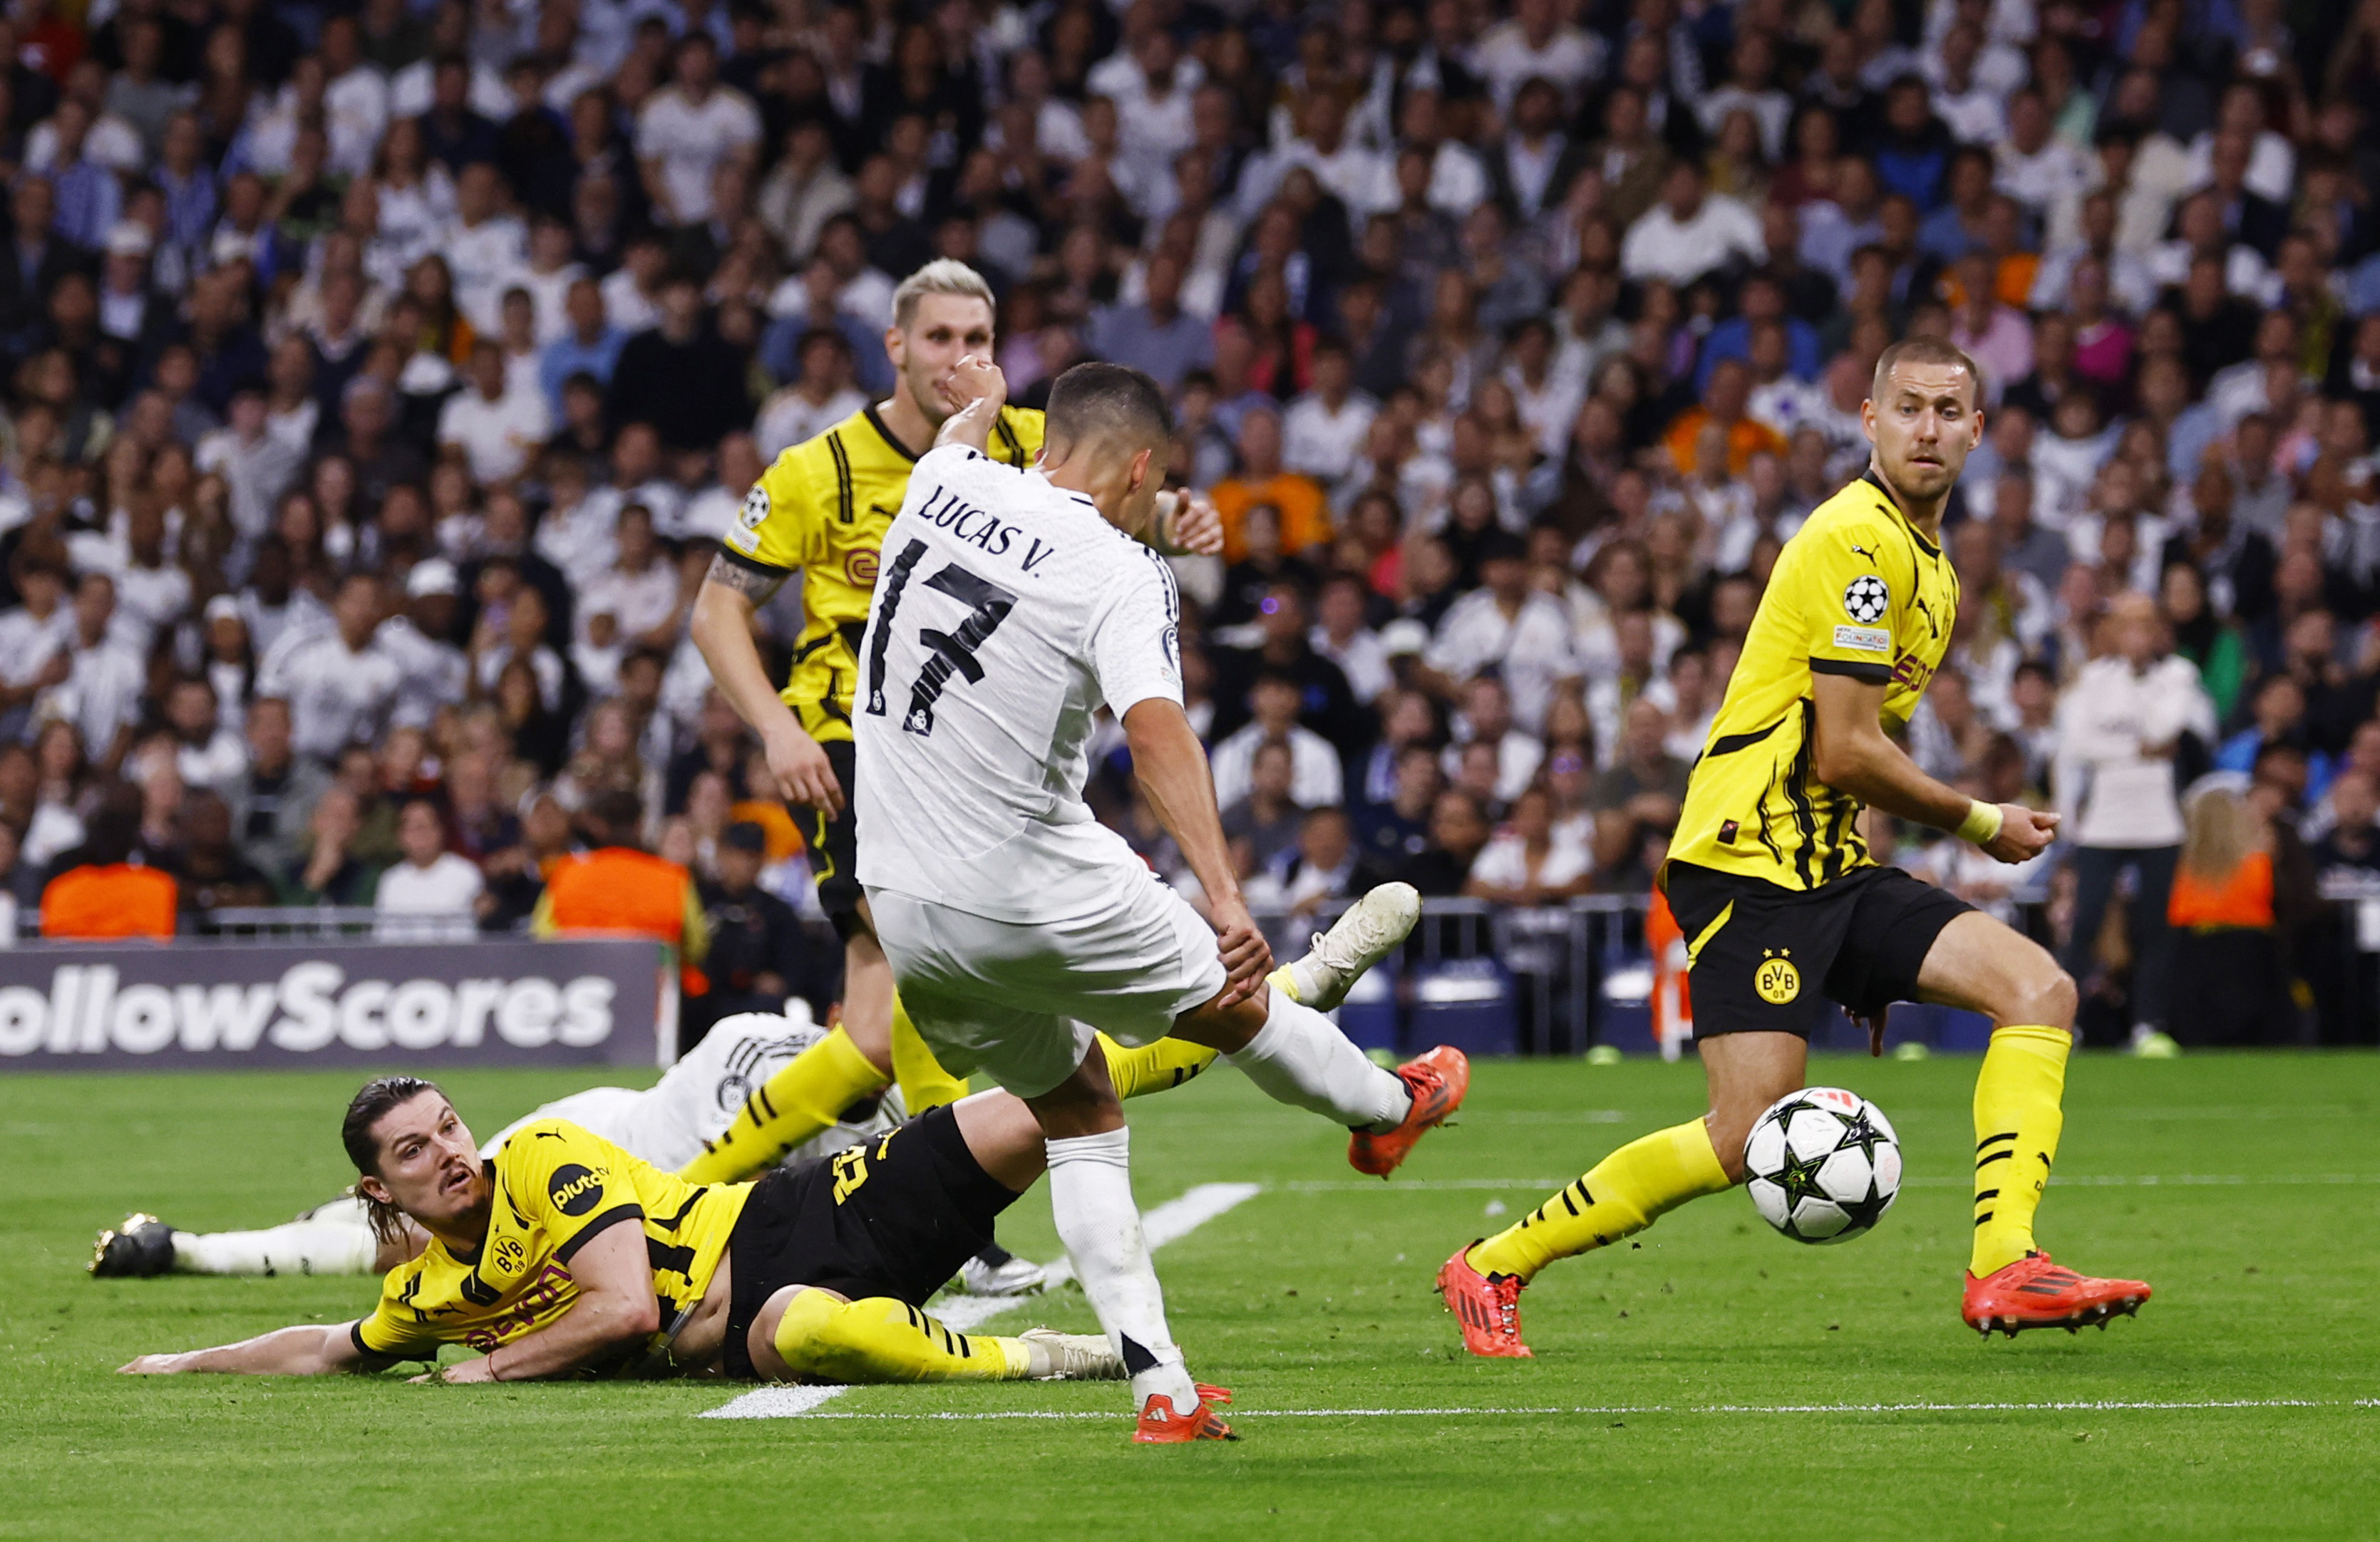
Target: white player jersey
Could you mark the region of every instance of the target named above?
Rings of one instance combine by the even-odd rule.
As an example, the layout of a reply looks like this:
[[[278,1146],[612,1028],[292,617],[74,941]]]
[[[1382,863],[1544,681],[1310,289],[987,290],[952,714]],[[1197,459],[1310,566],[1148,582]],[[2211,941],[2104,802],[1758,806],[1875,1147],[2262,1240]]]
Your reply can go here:
[[[1119,866],[1140,866],[1121,837],[1098,824],[1082,796],[1094,715],[1105,704],[1120,717],[1143,699],[1181,700],[1178,594],[1170,567],[1153,551],[1107,523],[1088,499],[1053,487],[1040,472],[1016,470],[955,445],[929,452],[912,471],[902,510],[885,533],[854,705],[858,876],[864,885],[996,919],[1024,922],[1068,920],[1104,907]]]
[[[650,1090],[598,1086],[539,1107],[484,1142],[481,1154],[492,1158],[515,1130],[534,1121],[565,1118],[653,1165],[674,1173],[702,1152],[705,1141],[719,1135],[741,1113],[746,1098],[784,1065],[826,1036],[797,998],[783,1015],[751,1013],[723,1018]],[[787,1165],[831,1153],[893,1128],[904,1115],[897,1090],[887,1089],[873,1117],[858,1123],[832,1126],[786,1155]]]

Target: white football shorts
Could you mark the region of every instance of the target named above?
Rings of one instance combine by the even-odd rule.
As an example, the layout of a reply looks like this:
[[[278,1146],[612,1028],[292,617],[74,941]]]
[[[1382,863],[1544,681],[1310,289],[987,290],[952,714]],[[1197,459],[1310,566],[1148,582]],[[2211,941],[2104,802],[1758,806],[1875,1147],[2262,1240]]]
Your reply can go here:
[[[1079,919],[1054,922],[1003,922],[881,889],[869,892],[875,929],[894,972],[902,1002],[941,1065],[954,1075],[981,1070],[1018,1097],[1035,1097],[1063,1082],[1084,1060],[1097,1030],[1127,1045],[1139,1046],[1167,1035],[1179,1016],[1206,1004],[1222,990],[1227,979],[1214,930],[1182,897],[1144,868],[1118,868],[1112,903]]]

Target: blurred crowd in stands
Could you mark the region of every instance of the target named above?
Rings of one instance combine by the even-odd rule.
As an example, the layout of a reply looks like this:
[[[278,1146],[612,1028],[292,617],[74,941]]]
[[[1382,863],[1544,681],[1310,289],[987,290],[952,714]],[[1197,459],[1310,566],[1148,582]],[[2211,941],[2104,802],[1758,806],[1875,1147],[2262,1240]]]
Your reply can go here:
[[[759,891],[808,904],[799,837],[686,632],[715,539],[768,460],[892,387],[882,338],[894,281],[935,256],[974,264],[1000,295],[998,360],[1026,406],[1072,361],[1107,357],[1150,371],[1178,405],[1172,472],[1223,514],[1228,560],[1184,562],[1185,681],[1254,899],[1308,911],[1382,876],[1523,906],[1645,888],[1780,543],[1865,462],[1858,411],[1876,355],[1898,336],[1946,335],[1980,362],[1988,422],[1945,530],[1964,589],[1951,654],[1905,740],[1925,769],[1980,795],[2063,807],[2069,840],[2030,873],[1941,841],[1875,844],[1986,906],[2043,887],[2063,957],[2121,1028],[2181,1028],[2200,934],[2262,937],[2254,1038],[2372,1035],[2316,999],[2357,959],[2313,899],[2325,873],[2380,874],[2380,491],[2372,443],[2380,358],[2380,0],[13,0],[0,22],[0,881],[30,912],[62,866],[133,861],[174,873],[184,909],[366,904],[518,924],[599,796],[635,793],[648,847],[692,869],[716,905]],[[1162,872],[1180,864],[1111,761],[1101,807]],[[799,627],[796,584],[762,612],[774,658]]]

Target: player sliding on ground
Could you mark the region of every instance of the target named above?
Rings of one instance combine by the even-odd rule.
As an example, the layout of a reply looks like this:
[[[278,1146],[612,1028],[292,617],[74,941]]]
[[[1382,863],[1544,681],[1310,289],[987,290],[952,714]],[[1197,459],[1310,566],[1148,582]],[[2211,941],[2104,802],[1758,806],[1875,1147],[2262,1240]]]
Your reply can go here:
[[[652,1164],[673,1172],[725,1145],[729,1126],[753,1121],[752,1097],[828,1036],[797,997],[781,1014],[741,1014],[723,1018],[650,1088],[593,1087],[541,1106],[487,1139],[481,1153],[491,1159],[516,1130],[539,1120],[565,1119]],[[89,1270],[98,1278],[152,1277],[173,1273],[247,1276],[381,1274],[420,1251],[428,1236],[407,1223],[385,1238],[374,1231],[366,1202],[350,1191],[277,1226],[217,1233],[190,1233],[139,1211],[98,1235]],[[1273,972],[1273,985],[1324,1011],[1339,1005],[1354,981],[1405,938],[1419,907],[1410,885],[1388,884],[1366,894],[1312,941],[1306,955]],[[734,1181],[822,1156],[888,1131],[907,1116],[899,1089],[887,1087],[875,1101],[856,1103],[828,1127],[787,1150],[771,1141],[746,1141],[754,1165]],[[1176,1087],[1200,1074],[1217,1056],[1213,1049],[1170,1038],[1136,1050],[1102,1041],[1111,1077],[1123,1098]],[[1011,1295],[1017,1270],[986,1270],[980,1254],[963,1265],[958,1279],[973,1295]],[[1038,1289],[1039,1271],[1026,1271]]]
[[[2042,947],[1949,894],[1873,859],[1858,825],[1864,806],[1955,833],[2006,863],[2028,860],[2051,843],[2056,815],[1973,801],[1923,773],[1884,731],[1904,726],[1946,653],[1959,606],[1959,582],[1939,544],[1944,505],[1983,429],[1979,376],[1968,356],[1943,342],[1910,339],[1882,352],[1862,416],[1873,451],[1869,471],[1817,509],[1781,553],[1691,780],[1662,885],[1690,949],[1696,1039],[1709,1082],[1707,1114],[1622,1147],[1517,1224],[1453,1254],[1437,1282],[1473,1354],[1524,1357],[1517,1304],[1521,1290],[1547,1263],[1628,1237],[1676,1206],[1742,1182],[1749,1129],[1770,1102],[1804,1085],[1808,1031],[1828,998],[1864,1022],[1879,1053],[1888,1004],[1912,999],[1987,1013],[1995,1026],[1975,1089],[1975,1225],[1961,1315],[1980,1331],[2081,1326],[2136,1309],[2151,1294],[2143,1282],[2085,1278],[2058,1266],[2034,1244],[2034,1219],[2058,1143],[2076,987]]]
[[[219,1348],[137,1357],[121,1369],[139,1374],[205,1371],[300,1375],[381,1370],[458,1343],[487,1353],[432,1374],[450,1382],[481,1382],[601,1374],[705,1374],[843,1382],[1121,1378],[1123,1367],[1105,1339],[1036,1330],[1015,1337],[957,1334],[918,1308],[991,1234],[995,1218],[1043,1171],[1041,1131],[1021,1102],[994,1091],[941,1107],[826,1161],[775,1172],[757,1184],[694,1186],[562,1119],[526,1124],[488,1160],[438,1087],[409,1077],[369,1082],[350,1103],[341,1132],[376,1228],[391,1240],[408,1225],[428,1235],[426,1248],[388,1274],[375,1312],[349,1324],[293,1326]]]
[[[954,1071],[980,1068],[1027,1102],[1046,1135],[1054,1220],[1082,1283],[1131,1378],[1144,1442],[1229,1438],[1172,1339],[1130,1188],[1127,1134],[1097,1028],[1129,1046],[1176,1037],[1223,1051],[1267,1094],[1352,1126],[1351,1161],[1383,1175],[1462,1101],[1468,1071],[1459,1053],[1441,1048],[1392,1074],[1374,1066],[1312,1006],[1267,983],[1270,954],[1242,900],[1221,833],[1205,753],[1182,707],[1177,596],[1171,570],[1145,546],[1173,425],[1161,391],[1146,374],[1109,364],[1076,365],[1052,385],[1039,464],[1022,473],[984,454],[1006,395],[999,368],[971,355],[943,386],[953,412],[911,476],[904,506],[885,535],[883,564],[861,650],[855,721],[859,875],[904,1003],[940,1063]],[[1205,890],[1212,928],[1084,804],[1087,741],[1102,705],[1123,722],[1136,780]]]

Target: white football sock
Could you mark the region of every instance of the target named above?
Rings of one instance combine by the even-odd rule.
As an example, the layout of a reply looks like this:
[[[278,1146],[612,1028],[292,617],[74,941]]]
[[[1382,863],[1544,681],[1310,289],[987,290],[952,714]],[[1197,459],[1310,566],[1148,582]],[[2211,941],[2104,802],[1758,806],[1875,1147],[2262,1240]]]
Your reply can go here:
[[[294,1222],[263,1230],[200,1234],[176,1231],[173,1235],[176,1272],[221,1275],[358,1275],[371,1273],[378,1244],[368,1225],[343,1218],[325,1217]]]
[[[1184,1417],[1195,1414],[1199,1396],[1166,1323],[1160,1288],[1145,1242],[1130,1183],[1128,1129],[1046,1141],[1053,1219],[1086,1294],[1129,1370],[1135,1408],[1143,1407],[1151,1392],[1164,1392]]]
[[[1384,1130],[1395,1127],[1410,1111],[1412,1098],[1402,1078],[1374,1064],[1323,1015],[1272,989],[1267,1024],[1245,1048],[1225,1056],[1270,1098],[1326,1115],[1342,1126]]]

